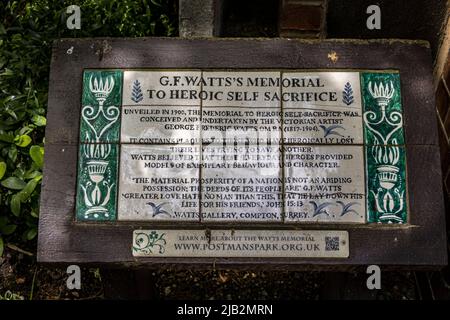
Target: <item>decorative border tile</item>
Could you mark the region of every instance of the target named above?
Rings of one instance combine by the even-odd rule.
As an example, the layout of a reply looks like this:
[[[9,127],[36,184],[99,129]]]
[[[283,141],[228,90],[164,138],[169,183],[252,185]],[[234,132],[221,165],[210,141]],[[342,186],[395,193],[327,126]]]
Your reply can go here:
[[[77,194],[76,210],[77,220],[82,221],[111,221],[116,219],[116,204],[117,192],[118,170],[117,166],[118,158],[118,144],[81,144],[79,151]]]
[[[83,74],[83,86],[82,105],[80,121],[80,143],[79,147],[76,220],[81,221],[111,221],[116,219],[116,207],[119,149],[120,117],[121,113],[123,72],[119,70],[85,70]]]
[[[406,181],[406,158],[404,144],[403,121],[400,88],[400,77],[398,73],[361,73],[361,84],[363,92],[365,140],[367,195],[367,222],[372,223],[395,223],[402,224],[407,222]]]
[[[364,111],[363,117],[365,132],[365,145],[404,145],[403,124],[403,118],[401,101],[400,82],[400,77],[398,73],[361,73],[361,86],[363,99]]]
[[[368,223],[406,223],[407,219],[406,192],[406,179],[405,150],[404,146],[397,146],[376,145],[372,146],[366,146],[367,200]]]
[[[119,141],[120,116],[121,112],[120,108],[122,101],[122,84],[123,72],[118,70],[107,71],[93,70],[85,70],[83,76],[83,89],[82,106],[80,124],[80,142],[85,143],[115,143]]]

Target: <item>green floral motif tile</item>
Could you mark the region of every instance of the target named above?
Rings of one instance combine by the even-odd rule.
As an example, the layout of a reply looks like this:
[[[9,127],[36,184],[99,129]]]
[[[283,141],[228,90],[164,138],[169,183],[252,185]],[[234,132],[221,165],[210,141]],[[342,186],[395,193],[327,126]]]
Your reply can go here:
[[[368,223],[407,223],[406,178],[406,173],[402,107],[401,102],[400,77],[398,73],[361,73],[361,86],[363,94],[363,115],[365,139],[367,198]]]
[[[83,75],[83,87],[82,106],[80,122],[80,141],[86,143],[97,143],[101,142],[114,143],[119,141],[120,123],[120,112],[122,89],[122,71],[114,71],[86,70]]]
[[[406,194],[406,179],[405,156],[404,146],[396,146],[374,145],[365,147],[366,151],[367,210],[368,214],[368,222],[373,223],[406,223],[407,219]]]
[[[367,145],[380,144],[389,144],[400,145],[404,144],[403,129],[403,121],[400,86],[400,77],[398,73],[361,73],[361,86],[363,99],[365,142]]]
[[[110,221],[116,219],[117,178],[118,174],[117,164],[118,152],[118,144],[81,144],[79,151],[78,178],[77,189],[77,203],[76,216],[78,221]]]

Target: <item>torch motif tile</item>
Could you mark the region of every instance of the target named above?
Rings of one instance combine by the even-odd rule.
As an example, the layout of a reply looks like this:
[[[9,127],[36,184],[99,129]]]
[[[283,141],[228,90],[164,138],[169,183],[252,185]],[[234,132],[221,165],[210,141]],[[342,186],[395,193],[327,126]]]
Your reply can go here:
[[[82,221],[108,221],[116,219],[116,204],[117,182],[117,166],[118,146],[115,144],[81,144],[79,151],[78,178],[77,191],[77,208],[76,212],[77,220]]]
[[[102,142],[111,143],[119,142],[120,110],[122,90],[122,71],[108,71],[90,70],[84,72],[83,79],[83,87],[82,106],[80,124],[80,141],[86,143],[98,143]]]
[[[363,90],[365,139],[367,195],[367,202],[368,222],[375,223],[406,223],[407,219],[406,190],[406,158],[404,144],[402,107],[401,102],[399,73],[362,73],[361,80]]]
[[[367,145],[380,144],[391,144],[400,145],[404,144],[403,129],[403,121],[400,86],[400,78],[398,73],[361,73],[361,84],[363,95],[364,113],[363,117],[365,126],[365,142]]]

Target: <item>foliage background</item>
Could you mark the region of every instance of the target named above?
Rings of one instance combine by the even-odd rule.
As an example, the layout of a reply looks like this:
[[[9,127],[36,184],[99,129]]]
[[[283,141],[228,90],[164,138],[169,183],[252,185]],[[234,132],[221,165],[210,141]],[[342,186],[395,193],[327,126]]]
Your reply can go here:
[[[39,213],[39,199],[44,150],[44,140],[51,48],[53,40],[65,37],[95,37],[108,36],[115,37],[178,36],[176,0],[23,0],[19,1],[1,0],[0,5],[0,257],[6,243],[10,242],[23,243],[36,238]],[[70,5],[79,5],[81,10],[81,30],[69,30],[66,26],[67,15],[66,8]],[[27,245],[34,246],[35,241],[30,241]]]

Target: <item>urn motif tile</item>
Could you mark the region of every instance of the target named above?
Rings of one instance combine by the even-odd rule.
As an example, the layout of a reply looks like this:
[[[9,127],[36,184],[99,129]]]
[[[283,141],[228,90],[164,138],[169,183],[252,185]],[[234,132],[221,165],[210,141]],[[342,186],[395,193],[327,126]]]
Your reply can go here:
[[[76,216],[78,221],[111,221],[116,219],[116,208],[117,180],[118,173],[117,164],[118,146],[115,144],[81,144],[79,150],[78,176],[77,191],[77,201]]]
[[[406,188],[405,146],[397,146],[375,145],[366,147],[366,163],[367,185],[367,192],[368,222],[377,223],[406,223],[407,219]]]

